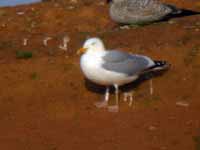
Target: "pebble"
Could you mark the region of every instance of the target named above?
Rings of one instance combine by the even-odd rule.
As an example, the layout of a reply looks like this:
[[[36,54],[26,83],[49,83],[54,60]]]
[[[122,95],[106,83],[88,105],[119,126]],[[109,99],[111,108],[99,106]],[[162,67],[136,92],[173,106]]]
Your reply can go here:
[[[184,101],[180,101],[176,102],[176,105],[182,107],[188,107],[189,105],[189,103]]]
[[[70,37],[66,35],[66,36],[63,37],[63,41],[62,45],[59,45],[59,48],[63,50],[67,51],[68,46],[67,45],[70,40]]]
[[[69,10],[72,10],[76,8],[74,6],[70,6],[66,8]]]
[[[182,28],[187,29],[194,29],[196,27],[194,26],[185,26]]]
[[[127,25],[123,25],[125,26],[120,26],[120,29],[127,29],[127,30],[131,28]]]
[[[23,39],[23,44],[21,45],[26,46],[27,46],[28,42],[28,39],[26,38]]]
[[[3,28],[7,27],[6,26],[6,24],[4,23],[0,26]]]
[[[188,121],[186,123],[187,126],[192,126],[193,122],[192,120]]]
[[[15,14],[20,15],[24,15],[26,13],[24,12],[18,12]]]
[[[171,24],[175,24],[177,22],[173,20],[169,20],[168,23]]]
[[[167,150],[167,147],[163,146],[159,149],[163,150]]]
[[[171,116],[167,119],[171,120],[175,120],[177,118],[175,116]]]
[[[78,0],[71,0],[71,3],[78,3]]]
[[[196,22],[195,24],[196,26],[200,26],[200,22]]]
[[[105,5],[105,2],[102,1],[98,3],[98,5],[103,6]]]
[[[157,127],[151,125],[151,126],[148,127],[149,132],[150,131],[154,131],[157,130]]]

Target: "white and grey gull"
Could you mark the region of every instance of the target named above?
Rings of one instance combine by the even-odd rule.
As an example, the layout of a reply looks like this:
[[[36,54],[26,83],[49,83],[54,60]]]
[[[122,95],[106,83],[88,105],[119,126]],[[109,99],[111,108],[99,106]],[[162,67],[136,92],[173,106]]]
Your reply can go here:
[[[200,14],[199,12],[178,8],[176,6],[158,1],[159,0],[107,0],[108,3],[110,3],[110,7],[109,11],[111,19],[118,23],[125,24],[144,24],[162,20],[167,19],[173,17],[178,17],[191,15]]]
[[[96,107],[107,107],[109,111],[117,112],[119,109],[118,103],[119,99],[119,86],[125,85],[134,81],[143,74],[147,72],[156,70],[160,70],[164,69],[168,67],[168,63],[165,61],[155,61],[148,57],[147,56],[130,54],[122,51],[116,50],[106,50],[103,43],[101,39],[97,38],[91,38],[86,40],[82,48],[77,53],[83,53],[80,59],[80,64],[82,71],[86,78],[95,83],[106,87],[106,89],[104,101],[96,103]],[[116,103],[112,106],[108,106],[109,94],[109,86],[114,86],[115,90]]]

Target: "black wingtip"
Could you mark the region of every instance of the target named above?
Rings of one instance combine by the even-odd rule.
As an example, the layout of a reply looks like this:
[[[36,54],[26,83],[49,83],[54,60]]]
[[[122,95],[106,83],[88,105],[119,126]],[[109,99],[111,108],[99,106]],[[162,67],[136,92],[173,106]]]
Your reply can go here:
[[[164,21],[168,20],[172,18],[179,18],[183,17],[196,15],[200,15],[200,12],[191,10],[183,9],[178,9],[175,7],[173,7],[173,12],[165,17],[163,20]]]
[[[180,15],[187,16],[196,15],[200,15],[200,12],[191,10],[184,9],[180,9],[181,12]]]
[[[166,6],[167,6],[173,11],[170,13],[174,15],[182,13],[182,10],[173,5],[169,4],[166,4]]]
[[[143,71],[143,74],[151,72],[157,72],[164,71],[168,70],[171,66],[171,64],[170,64],[166,61],[155,60],[154,63],[156,64],[154,65],[151,67],[150,67]]]
[[[187,9],[181,9],[180,7],[180,9],[172,5],[168,4],[165,4],[172,9],[172,12],[163,18],[161,21],[167,21],[173,18],[179,18],[183,17],[196,15],[200,15],[200,12],[199,11],[195,11]]]
[[[187,9],[184,9],[178,8],[175,6],[170,4],[166,4],[170,9],[171,7],[172,12],[171,15],[185,16],[196,15],[200,14],[200,12]]]
[[[106,4],[107,2],[108,4],[112,2],[112,0],[106,0]]]
[[[171,65],[166,61],[161,61],[158,60],[154,61],[155,65],[150,69],[154,71],[161,70],[165,70],[169,69]]]

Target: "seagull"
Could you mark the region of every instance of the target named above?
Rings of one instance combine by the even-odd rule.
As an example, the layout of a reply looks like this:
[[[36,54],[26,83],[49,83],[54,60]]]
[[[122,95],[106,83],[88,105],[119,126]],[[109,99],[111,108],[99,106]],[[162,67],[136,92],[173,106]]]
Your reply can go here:
[[[147,56],[130,54],[122,51],[116,50],[106,50],[104,44],[100,38],[94,37],[95,38],[90,38],[85,41],[82,48],[77,51],[77,54],[82,54],[80,61],[80,66],[85,77],[91,81],[97,84],[105,86],[106,88],[105,96],[103,101],[94,104],[99,108],[107,107],[109,111],[114,112],[119,112],[119,86],[121,86],[132,82],[139,78],[143,74],[152,71],[161,70],[165,69],[170,65],[165,61],[155,61],[148,57]],[[115,87],[115,105],[108,106],[109,95],[111,85]]]
[[[180,9],[175,6],[170,4],[162,3],[156,0],[107,0],[107,3],[110,3],[110,7],[109,12],[112,20],[116,21],[117,23],[126,24],[146,24],[162,20],[167,19],[174,16],[175,17],[187,16],[191,15],[200,14],[199,12],[189,11],[191,10]]]

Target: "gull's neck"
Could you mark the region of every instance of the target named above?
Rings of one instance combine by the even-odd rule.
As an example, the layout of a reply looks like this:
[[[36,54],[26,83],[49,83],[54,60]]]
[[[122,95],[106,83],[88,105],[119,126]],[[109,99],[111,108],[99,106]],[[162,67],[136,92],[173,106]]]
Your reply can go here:
[[[94,55],[98,55],[102,54],[106,52],[105,48],[102,44],[102,46],[98,47],[89,48],[86,53],[89,54]]]
[[[94,58],[99,58],[105,55],[106,51],[105,49],[100,49],[102,50],[98,49],[100,50],[93,50],[95,49],[90,50],[90,49],[84,54],[87,55],[92,56]]]

